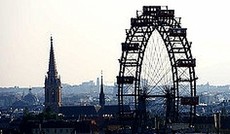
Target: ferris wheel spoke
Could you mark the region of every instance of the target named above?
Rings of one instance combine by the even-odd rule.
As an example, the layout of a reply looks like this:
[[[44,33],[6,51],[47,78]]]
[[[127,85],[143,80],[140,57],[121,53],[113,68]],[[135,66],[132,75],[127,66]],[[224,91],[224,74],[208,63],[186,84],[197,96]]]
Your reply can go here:
[[[163,75],[155,84],[153,87],[153,88],[150,89],[150,93],[155,87],[159,86],[158,85],[161,81],[166,75]],[[165,89],[161,88],[161,91],[164,92],[164,90]]]
[[[163,90],[162,85],[166,85],[172,82],[167,82],[171,79],[167,78],[170,73],[171,69],[170,70],[170,65],[166,50],[164,47],[164,42],[158,38],[160,37],[158,35],[156,39],[155,35],[156,33],[155,31],[152,36],[154,36],[155,38],[150,37],[148,45],[145,51],[145,55],[144,58],[145,62],[143,64],[143,73],[142,71],[144,82],[142,85],[147,86],[148,90],[148,93],[150,93],[154,91],[155,94],[163,94],[164,92],[164,88]],[[166,71],[164,68],[166,67],[169,66]],[[148,84],[148,85],[146,84],[147,82]]]

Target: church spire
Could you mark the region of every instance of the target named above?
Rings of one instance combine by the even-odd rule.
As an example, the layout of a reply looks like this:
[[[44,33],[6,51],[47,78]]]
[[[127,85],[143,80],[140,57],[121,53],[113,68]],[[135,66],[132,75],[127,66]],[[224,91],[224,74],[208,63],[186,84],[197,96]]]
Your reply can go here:
[[[50,46],[51,44],[50,49],[50,55],[49,64],[48,77],[57,77],[57,71],[56,66],[54,53],[53,44],[53,39],[51,35],[50,40],[50,44],[51,42]]]

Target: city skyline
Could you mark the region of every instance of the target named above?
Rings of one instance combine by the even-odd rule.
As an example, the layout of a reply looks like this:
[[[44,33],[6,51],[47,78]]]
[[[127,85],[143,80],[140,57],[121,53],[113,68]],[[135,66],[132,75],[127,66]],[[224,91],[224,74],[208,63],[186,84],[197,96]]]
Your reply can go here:
[[[227,2],[220,2],[216,0],[210,1],[205,0],[200,2],[177,0],[148,0],[140,1],[136,0],[118,1],[111,1],[101,0],[95,1],[81,0],[77,1],[71,0],[67,2],[51,0],[45,1],[26,1],[12,0],[6,1],[0,0],[0,19],[1,17],[0,27],[1,31],[0,36],[0,69],[1,73],[0,80],[0,86],[44,86],[44,80],[48,68],[50,40],[51,33],[54,40],[54,49],[58,72],[61,77],[63,83],[74,84],[78,84],[84,81],[93,80],[100,76],[101,69],[104,73],[104,84],[110,84],[116,81],[116,76],[118,75],[119,65],[118,60],[121,54],[121,44],[125,39],[125,29],[130,29],[130,18],[135,17],[137,10],[142,10],[142,5],[168,5],[169,9],[174,9],[176,17],[182,17],[182,26],[187,28],[188,34],[187,39],[193,42],[192,47],[192,54],[197,60],[196,74],[198,77],[198,84],[207,83],[219,85],[230,84],[230,59],[228,59],[230,47],[227,33],[230,29],[228,26],[230,19],[227,14],[229,11]]]

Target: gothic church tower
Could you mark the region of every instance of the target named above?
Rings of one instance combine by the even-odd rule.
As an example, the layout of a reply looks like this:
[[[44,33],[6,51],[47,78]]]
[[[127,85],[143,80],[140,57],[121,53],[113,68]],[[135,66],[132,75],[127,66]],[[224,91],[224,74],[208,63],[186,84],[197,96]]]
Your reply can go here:
[[[104,107],[105,103],[105,95],[103,89],[103,74],[101,71],[101,86],[100,90],[99,103],[102,108]]]
[[[45,78],[45,107],[46,109],[49,108],[54,112],[58,112],[58,110],[61,105],[61,85],[60,76],[58,76],[58,73],[56,67],[55,59],[54,55],[53,42],[52,35],[50,39],[51,44],[50,49],[49,67],[48,69],[47,76]]]

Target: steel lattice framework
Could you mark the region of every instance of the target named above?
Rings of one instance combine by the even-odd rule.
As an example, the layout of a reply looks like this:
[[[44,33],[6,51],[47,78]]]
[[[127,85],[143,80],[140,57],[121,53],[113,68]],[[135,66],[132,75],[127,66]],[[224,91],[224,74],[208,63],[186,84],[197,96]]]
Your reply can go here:
[[[196,95],[196,79],[195,70],[196,62],[191,53],[191,42],[188,41],[186,37],[187,36],[186,29],[181,27],[181,17],[174,17],[174,10],[169,10],[167,6],[144,6],[142,11],[137,11],[137,15],[136,18],[131,18],[131,28],[126,30],[126,40],[122,44],[122,54],[119,60],[120,66],[119,75],[117,76],[118,92],[118,100],[121,119],[126,113],[124,106],[129,104],[134,112],[135,118],[142,118],[140,113],[145,112],[146,106],[146,100],[151,97],[155,98],[160,97],[164,98],[165,102],[170,102],[167,105],[168,110],[165,116],[172,121],[175,122],[180,118],[180,113],[186,112],[189,113],[190,123],[191,123],[195,115],[196,109],[196,104],[198,103]],[[163,46],[163,49],[157,49],[154,45]]]

